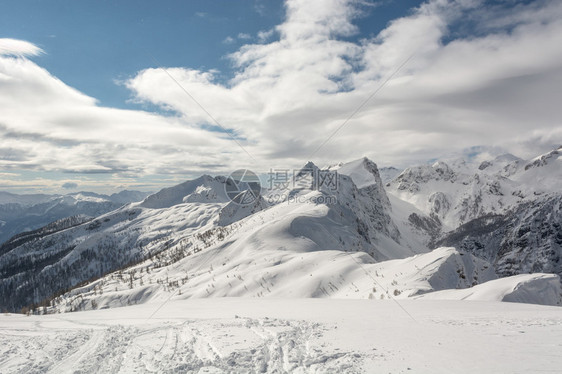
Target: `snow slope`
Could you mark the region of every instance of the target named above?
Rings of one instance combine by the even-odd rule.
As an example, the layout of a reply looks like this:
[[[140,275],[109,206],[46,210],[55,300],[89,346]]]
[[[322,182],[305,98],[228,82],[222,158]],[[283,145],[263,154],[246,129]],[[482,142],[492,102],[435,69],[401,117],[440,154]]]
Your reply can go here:
[[[545,292],[537,292],[536,283],[524,283],[518,276],[504,278],[495,284],[497,277],[490,264],[467,253],[460,252],[452,248],[440,248],[429,253],[417,255],[409,258],[375,263],[371,257],[364,253],[350,253],[339,251],[319,251],[295,253],[286,248],[280,251],[265,250],[261,254],[248,248],[249,241],[231,249],[244,252],[238,255],[225,248],[205,250],[168,266],[158,268],[148,267],[146,262],[124,272],[114,273],[85,286],[77,288],[55,300],[55,304],[48,312],[62,312],[102,308],[113,308],[150,302],[162,302],[195,298],[239,297],[294,298],[391,299],[401,300],[428,294],[441,295],[435,291],[463,289],[476,290],[477,285],[486,286],[490,294],[503,296],[490,298],[485,294],[482,300],[517,301],[513,299],[504,299],[506,286],[519,289],[521,295],[534,294],[533,298],[522,299],[518,301],[554,305],[560,305],[560,287],[555,287],[556,276],[547,277]],[[445,300],[451,297],[443,293]],[[481,293],[476,292],[474,299]]]
[[[82,282],[98,277],[106,273],[151,257],[173,246],[173,250],[168,252],[168,256],[177,256],[176,252],[183,252],[188,244],[191,251],[195,250],[191,242],[182,239],[198,231],[203,232],[213,225],[211,221],[224,205],[217,203],[202,204],[198,203],[177,205],[164,209],[141,208],[140,203],[133,203],[82,224],[13,244],[9,241],[0,248],[0,297],[1,307],[16,311],[23,306],[38,302],[60,291],[71,288]]]
[[[403,258],[425,251],[426,247],[418,243],[418,247],[405,247],[400,244],[405,242],[388,212],[390,203],[379,184],[363,183],[359,190],[351,179],[342,174],[339,189],[333,192],[338,202],[331,204],[317,202],[329,192],[301,188],[292,194],[294,200],[259,209],[226,226],[222,225],[224,217],[236,217],[233,204],[218,205],[206,213],[206,225],[189,232],[168,227],[167,247],[156,256],[140,263],[124,272],[112,273],[86,286],[78,288],[57,299],[56,310],[79,310],[94,307],[114,307],[166,298],[171,290],[178,294],[173,297],[184,298],[249,296],[260,297],[341,297],[348,298],[391,297],[391,282],[402,281],[394,276],[379,280],[373,279],[375,272],[381,272],[381,278],[386,274],[385,262],[374,265],[377,257],[387,258]],[[426,272],[419,273],[419,267],[424,261],[431,263],[452,261],[446,285],[441,285],[435,280],[431,280],[438,289],[450,287],[464,287],[495,278],[494,272],[483,269],[487,265],[466,255],[467,262],[451,259],[462,255],[451,249],[443,252],[436,251],[398,270],[406,275],[402,290],[406,295],[432,290],[433,286],[420,279],[431,276]],[[164,226],[167,216],[181,222],[190,217],[170,213],[168,208],[142,210],[134,222],[147,224],[147,218],[159,211],[158,223]],[[376,179],[376,166],[366,159],[353,166],[363,167]],[[197,205],[203,208],[210,204],[183,203],[173,207],[183,209]],[[458,281],[463,273],[470,276],[466,281]],[[400,218],[402,213],[392,211],[392,216]],[[480,278],[472,276],[474,271],[481,273]],[[391,234],[397,234],[397,242],[392,238]]]
[[[400,174],[403,170],[398,169],[394,167],[383,167],[379,169],[379,170],[382,182],[385,184],[391,181]]]
[[[57,373],[153,373],[157,372],[208,373],[448,373],[524,373],[557,372],[562,365],[562,357],[559,353],[562,339],[562,315],[559,308],[516,303],[422,300],[403,300],[400,305],[388,300],[286,299],[223,298],[171,301],[164,306],[152,303],[124,308],[42,316],[0,315],[0,372],[5,373],[40,372]]]
[[[528,161],[524,166],[520,166],[516,173],[511,178],[529,188],[533,188],[540,192],[549,192],[560,193],[561,189],[562,173],[562,145],[560,147],[547,153]]]
[[[382,186],[382,181],[378,171],[373,162],[366,158],[363,158],[343,164],[336,168],[332,168],[332,170],[337,170],[338,173],[349,176],[359,189],[373,185]]]
[[[562,305],[562,292],[561,288],[560,277],[554,274],[546,274],[536,273],[534,274],[523,274],[499,279],[480,284],[468,289],[456,290],[444,290],[423,295],[418,298],[424,299],[453,300],[501,301],[548,305]]]
[[[224,184],[227,178],[221,177],[213,177],[204,175],[196,179],[171,187],[163,189],[160,191],[147,197],[140,205],[141,207],[155,209],[169,208],[175,205],[186,203],[225,203],[229,201],[224,188]]]

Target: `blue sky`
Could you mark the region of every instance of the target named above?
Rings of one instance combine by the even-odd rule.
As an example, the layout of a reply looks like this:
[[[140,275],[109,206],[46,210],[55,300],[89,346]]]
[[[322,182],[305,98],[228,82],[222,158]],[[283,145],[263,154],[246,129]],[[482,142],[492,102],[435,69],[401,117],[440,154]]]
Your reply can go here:
[[[125,88],[115,84],[115,80],[123,80],[140,70],[155,65],[152,55],[164,66],[188,66],[200,69],[217,69],[228,73],[229,64],[224,55],[235,49],[237,43],[225,44],[224,40],[229,36],[236,36],[241,33],[256,35],[258,31],[270,28],[281,21],[283,14],[282,2],[228,1],[67,1],[36,1],[13,1],[4,6],[0,18],[0,33],[2,37],[26,40],[45,50],[44,54],[34,58],[36,62],[69,85],[99,100],[101,105],[124,108],[132,106],[127,101],[131,93]]]
[[[226,80],[232,76],[231,62],[225,57],[245,43],[255,42],[258,32],[268,30],[281,23],[285,15],[283,1],[247,0],[196,1],[166,0],[157,2],[144,0],[132,1],[89,0],[83,1],[58,0],[50,1],[33,0],[29,1],[13,1],[4,6],[0,18],[0,35],[5,38],[26,40],[40,47],[45,53],[32,59],[67,84],[99,100],[100,105],[122,108],[134,108],[139,107],[128,100],[131,95],[130,91],[115,82],[127,79],[142,69],[158,66],[184,66],[204,70],[216,69],[222,73],[218,76]],[[411,8],[420,4],[418,0],[384,1],[374,9],[364,6],[365,14],[357,19],[359,32],[351,37],[356,40],[377,34],[392,19],[406,14]]]
[[[285,1],[16,1],[4,3],[0,17],[0,189],[16,192],[66,192],[62,185],[101,192],[130,188],[155,190],[205,173],[222,175],[243,166],[261,172],[274,168],[297,168],[310,159],[321,166],[366,156],[383,166],[404,167],[444,156],[463,155],[481,149],[475,160],[507,151],[526,158],[548,150],[561,142],[562,30],[562,3],[554,0],[431,0],[423,1],[293,0]],[[334,132],[365,101],[359,112],[333,137]]]

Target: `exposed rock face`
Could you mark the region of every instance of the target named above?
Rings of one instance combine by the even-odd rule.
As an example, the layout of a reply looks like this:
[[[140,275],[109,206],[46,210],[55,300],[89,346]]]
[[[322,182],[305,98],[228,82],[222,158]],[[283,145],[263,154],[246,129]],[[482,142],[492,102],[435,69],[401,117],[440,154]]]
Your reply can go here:
[[[484,216],[469,222],[449,233],[435,244],[435,246],[454,246],[491,262],[500,276],[506,276],[524,273],[534,273],[538,272],[562,274],[562,196],[555,195],[542,197],[534,201],[521,204],[514,209],[505,214]]]

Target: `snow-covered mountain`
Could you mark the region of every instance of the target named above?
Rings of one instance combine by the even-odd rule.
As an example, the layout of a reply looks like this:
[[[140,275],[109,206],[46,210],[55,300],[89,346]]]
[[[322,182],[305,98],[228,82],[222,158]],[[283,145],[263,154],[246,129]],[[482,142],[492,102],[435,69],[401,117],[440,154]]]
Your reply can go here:
[[[494,264],[499,275],[504,276],[526,273],[546,272],[562,275],[562,195],[544,195],[534,200],[520,204],[515,208],[501,215],[488,215],[471,221],[444,236],[436,245],[450,245],[471,253]]]
[[[228,261],[230,268],[245,264],[264,277],[271,261],[285,264],[306,257],[311,261],[318,256],[325,262],[325,254],[332,251],[328,258],[332,258],[335,251],[365,252],[380,260],[404,257],[426,249],[423,245],[413,249],[410,242],[401,242],[399,232],[390,215],[391,208],[375,164],[367,159],[342,167],[338,188],[333,190],[311,184],[301,183],[287,194],[287,200],[268,207],[263,200],[247,211],[229,201],[225,193],[226,178],[205,176],[161,191],[148,197],[142,202],[128,205],[88,222],[24,242],[6,243],[0,262],[3,300],[10,300],[12,309],[34,302],[39,302],[59,290],[63,290],[131,264],[143,261],[163,266],[208,248],[219,251],[221,258]],[[305,278],[311,285],[294,291],[295,294],[313,296],[321,293],[317,280]],[[320,171],[314,164],[308,164],[298,176],[302,181],[315,180],[314,176],[306,174]],[[245,285],[244,294],[258,294],[264,291],[255,289],[255,285]],[[361,170],[365,179],[360,181],[360,188],[344,171],[358,178]],[[192,289],[194,295],[206,296],[209,291],[200,287]],[[313,262],[304,261],[303,268],[315,267]],[[241,293],[224,288],[222,294]],[[188,261],[182,274],[193,268]],[[284,277],[296,278],[294,273],[285,272]],[[265,265],[255,259],[265,258]],[[286,293],[286,289],[275,291],[280,294]]]
[[[258,297],[412,298],[449,289],[463,289],[494,282],[498,276],[507,277],[477,293],[490,299],[561,304],[559,276],[537,275],[531,279],[511,276],[528,272],[559,273],[560,198],[547,183],[535,190],[524,177],[528,172],[541,173],[546,180],[559,165],[556,152],[537,164],[506,156],[492,160],[486,167],[459,162],[448,164],[442,162],[407,169],[385,185],[376,164],[365,158],[320,170],[311,162],[295,175],[295,183],[275,201],[269,191],[249,205],[237,204],[226,195],[229,178],[205,176],[160,191],[139,202],[124,206],[88,221],[78,219],[11,240],[0,247],[0,307],[16,311],[23,306],[41,302],[53,312],[114,307],[146,302],[163,302],[169,298]],[[550,291],[538,299],[529,297],[539,284]],[[327,174],[337,177],[337,186],[320,183]],[[445,298],[455,298],[462,293],[449,294]],[[515,240],[503,240],[513,232]]]
[[[512,176],[512,179],[522,184],[534,192],[539,193],[548,193],[550,192],[560,194],[561,190],[562,172],[562,145],[560,147],[526,162],[524,166],[519,168]]]
[[[394,167],[383,167],[379,169],[379,170],[382,182],[385,184],[391,181],[403,171]]]
[[[429,247],[452,246],[464,250],[492,263],[500,277],[531,272],[547,272],[562,275],[561,255],[562,219],[560,212],[562,170],[561,147],[527,161],[508,154],[499,156],[492,160],[483,162],[477,168],[465,162],[454,162],[454,168],[442,162],[407,169],[386,186],[391,195],[409,202],[433,219],[436,224],[443,223],[438,234],[434,234]]]
[[[471,172],[468,168],[460,168],[454,169],[446,163],[438,161],[433,164],[408,168],[387,185],[387,190],[399,198],[412,204],[428,215],[437,219],[442,223],[445,229],[452,229],[475,218],[488,214],[501,213],[519,203],[524,197],[519,185],[507,178],[497,174],[489,174],[476,170]]]
[[[3,191],[0,191],[0,205],[9,204],[15,204],[19,205],[26,206],[32,205],[48,201],[52,198],[52,195],[42,194],[25,194],[23,195],[15,194]]]
[[[483,171],[489,174],[495,174],[499,173],[503,176],[508,177],[514,174],[525,162],[524,160],[518,157],[511,154],[507,153],[498,156],[491,160],[484,161],[478,166],[478,170]]]
[[[503,214],[522,203],[535,200],[537,196],[546,193],[559,194],[562,177],[562,161],[559,157],[561,148],[557,149],[528,161],[524,161],[512,155],[506,154],[489,161],[482,162],[477,168],[461,161],[450,164],[440,161],[433,164],[408,168],[386,185],[387,191],[401,199],[409,202],[425,213],[441,221],[445,231],[451,230],[474,219],[491,214]]]
[[[138,191],[129,191],[125,190],[111,195],[105,195],[88,192],[80,192],[64,195],[20,195],[0,191],[0,245],[13,236],[23,232],[37,229],[59,219],[77,215],[84,215],[95,217],[116,209],[125,204],[132,202],[141,201],[149,194]]]

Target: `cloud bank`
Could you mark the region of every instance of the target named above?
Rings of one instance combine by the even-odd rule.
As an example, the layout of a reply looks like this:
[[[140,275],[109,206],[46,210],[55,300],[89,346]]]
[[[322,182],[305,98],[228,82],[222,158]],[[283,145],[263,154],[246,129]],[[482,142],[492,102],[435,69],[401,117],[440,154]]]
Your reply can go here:
[[[482,1],[439,1],[426,2],[408,16],[394,20],[375,38],[352,42],[347,39],[359,31],[352,22],[361,15],[360,5],[353,1],[288,1],[286,21],[277,27],[279,39],[270,43],[245,45],[230,57],[237,70],[235,77],[224,85],[216,83],[213,73],[185,68],[169,69],[171,74],[206,108],[223,124],[245,139],[251,152],[261,160],[301,162],[324,140],[411,55],[411,60],[338,135],[314,156],[321,161],[359,157],[365,154],[384,164],[404,165],[477,145],[495,145],[525,156],[549,147],[562,139],[558,101],[561,96],[562,60],[562,4],[554,1],[540,1],[529,4],[511,2],[507,6],[489,5]],[[129,81],[128,86],[139,99],[181,112],[187,122],[200,123],[209,120],[186,96],[177,90],[161,69],[146,69]]]
[[[222,173],[242,167],[268,171],[270,167],[298,167],[310,158],[321,164],[367,156],[384,165],[405,166],[477,146],[529,157],[562,142],[562,109],[559,103],[562,91],[562,2],[548,1],[491,3],[477,0],[430,0],[403,17],[393,20],[375,37],[361,39],[355,21],[368,11],[361,2],[337,0],[324,1],[292,0],[286,2],[286,19],[265,37],[254,37],[262,43],[245,45],[229,56],[235,73],[228,82],[219,81],[217,72],[178,66],[142,70],[125,82],[136,101],[154,104],[169,112],[169,116],[146,112],[99,107],[95,100],[64,84],[25,56],[37,55],[41,50],[28,42],[0,39],[0,167],[4,170],[34,170],[89,174],[110,174],[121,181],[148,175],[177,175],[185,178],[203,172]],[[323,147],[313,153],[392,74],[392,79]],[[249,157],[235,142],[240,143],[254,158]],[[410,57],[407,64],[397,72],[397,68]]]

